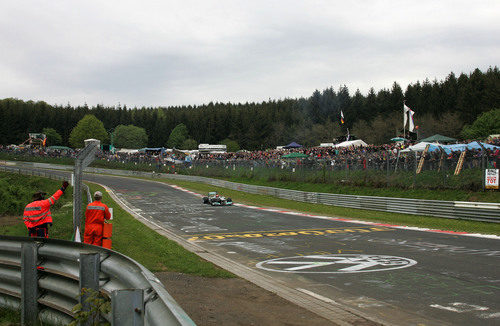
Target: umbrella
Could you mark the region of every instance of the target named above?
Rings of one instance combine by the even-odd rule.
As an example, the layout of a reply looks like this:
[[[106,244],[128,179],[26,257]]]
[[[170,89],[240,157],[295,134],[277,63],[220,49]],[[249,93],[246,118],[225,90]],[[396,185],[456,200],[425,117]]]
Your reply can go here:
[[[286,155],[283,155],[282,158],[305,158],[309,157],[309,155],[301,153],[294,152]]]
[[[295,143],[297,142],[293,142],[283,147],[284,148],[286,149],[291,148],[298,148],[302,147],[302,145]]]
[[[407,141],[407,139],[400,137],[396,137],[394,138],[393,138],[390,140],[396,142],[401,141]]]

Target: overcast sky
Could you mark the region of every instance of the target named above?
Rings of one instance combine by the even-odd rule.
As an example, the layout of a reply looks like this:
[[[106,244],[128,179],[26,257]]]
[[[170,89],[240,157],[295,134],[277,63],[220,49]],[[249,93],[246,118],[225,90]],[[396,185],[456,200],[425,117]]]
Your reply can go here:
[[[365,95],[371,86],[376,89],[389,88],[395,80],[405,89],[408,84],[425,78],[442,80],[452,71],[458,74],[500,65],[500,1],[450,1],[446,0],[418,1],[325,1],[265,0],[226,1],[220,0],[138,1],[0,0],[0,98],[14,97],[25,100],[43,100],[50,104],[93,105],[161,106],[190,105],[212,102],[259,102],[271,99],[309,97],[314,90],[347,85],[352,95],[358,88]]]

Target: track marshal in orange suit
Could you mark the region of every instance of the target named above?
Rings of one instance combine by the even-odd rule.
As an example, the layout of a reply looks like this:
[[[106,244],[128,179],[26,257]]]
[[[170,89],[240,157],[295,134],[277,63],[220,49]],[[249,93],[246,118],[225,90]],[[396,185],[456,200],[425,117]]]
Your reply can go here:
[[[84,239],[84,243],[100,246],[102,246],[103,234],[103,230],[104,220],[110,220],[111,214],[107,205],[101,202],[102,198],[102,194],[99,190],[94,193],[94,201],[88,204],[86,210],[85,215],[86,219],[85,224]]]
[[[32,202],[25,207],[23,216],[23,220],[28,230],[28,235],[31,237],[36,237],[49,238],[49,228],[52,224],[52,217],[50,209],[64,193],[69,184],[67,181],[63,181],[62,187],[53,194],[49,199],[45,199],[46,193],[41,190],[32,195]]]

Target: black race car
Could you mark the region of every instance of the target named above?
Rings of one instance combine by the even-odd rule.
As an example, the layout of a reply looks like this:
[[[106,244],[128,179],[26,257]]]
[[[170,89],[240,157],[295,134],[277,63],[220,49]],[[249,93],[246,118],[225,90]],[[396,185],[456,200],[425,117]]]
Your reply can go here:
[[[209,192],[207,196],[203,197],[203,203],[205,204],[209,204],[213,206],[223,206],[232,205],[233,203],[232,199],[228,197],[227,198],[218,194],[217,192]]]

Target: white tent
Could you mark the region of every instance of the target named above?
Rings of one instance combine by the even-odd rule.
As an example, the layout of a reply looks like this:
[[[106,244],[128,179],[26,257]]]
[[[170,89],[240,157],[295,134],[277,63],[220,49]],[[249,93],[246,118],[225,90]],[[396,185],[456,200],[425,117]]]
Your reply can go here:
[[[333,148],[348,147],[354,147],[365,146],[369,146],[364,141],[360,140],[352,140],[350,141],[345,141],[336,145],[332,146]]]
[[[424,142],[420,142],[405,149],[400,151],[401,152],[408,152],[412,151],[419,152],[423,152],[428,144],[431,145],[438,146],[442,146],[442,145],[438,143]]]
[[[133,154],[137,153],[140,150],[134,149],[125,149],[123,148],[117,151],[116,152],[116,153]]]

